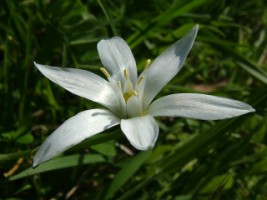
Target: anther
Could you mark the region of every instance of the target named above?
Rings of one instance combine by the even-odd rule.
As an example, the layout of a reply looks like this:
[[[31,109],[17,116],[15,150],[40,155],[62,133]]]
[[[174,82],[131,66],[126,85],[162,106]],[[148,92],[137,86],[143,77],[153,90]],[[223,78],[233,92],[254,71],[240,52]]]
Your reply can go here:
[[[123,73],[124,71],[124,74],[125,78],[128,79],[129,77],[129,72],[127,68],[125,69],[124,69]]]
[[[141,81],[145,78],[142,76],[138,79],[137,84],[140,86]]]
[[[138,94],[134,89],[132,92],[132,95],[137,96]]]
[[[151,59],[147,59],[145,65],[145,69],[147,69],[151,63],[152,62]]]
[[[107,70],[103,67],[101,67],[100,70],[107,78],[110,78],[111,77]]]
[[[117,81],[117,85],[120,90],[121,88],[121,82],[119,81]]]

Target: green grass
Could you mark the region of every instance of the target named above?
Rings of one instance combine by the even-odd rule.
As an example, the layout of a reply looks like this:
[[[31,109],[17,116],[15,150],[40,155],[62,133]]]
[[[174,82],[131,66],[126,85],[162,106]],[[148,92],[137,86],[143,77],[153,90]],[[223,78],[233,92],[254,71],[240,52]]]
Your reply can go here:
[[[95,0],[89,1],[55,1],[25,0],[19,1],[1,0],[0,5],[0,167],[0,199],[91,199],[95,200],[110,199],[137,199],[204,200],[208,199],[265,200],[267,195],[267,106],[267,2],[263,0],[234,1],[216,0],[173,0],[169,1],[157,0],[142,1],[138,0],[120,1]],[[32,160],[37,148],[53,130],[70,117],[83,110],[98,107],[96,104],[69,93],[48,80],[37,71],[33,65],[33,61],[54,66],[82,68],[100,74],[101,63],[95,46],[99,40],[117,35],[123,37],[130,45],[137,61],[138,69],[142,71],[146,58],[153,59],[192,28],[196,24],[200,24],[200,29],[194,45],[181,72],[170,82],[158,96],[182,92],[196,92],[228,97],[249,103],[256,109],[254,113],[228,120],[216,121],[206,121],[178,118],[156,118],[160,125],[160,135],[154,149],[142,152],[135,150],[129,143],[117,127],[93,137],[74,147],[58,157],[35,169],[31,169]],[[129,155],[121,146],[125,147],[133,152],[133,156]]]

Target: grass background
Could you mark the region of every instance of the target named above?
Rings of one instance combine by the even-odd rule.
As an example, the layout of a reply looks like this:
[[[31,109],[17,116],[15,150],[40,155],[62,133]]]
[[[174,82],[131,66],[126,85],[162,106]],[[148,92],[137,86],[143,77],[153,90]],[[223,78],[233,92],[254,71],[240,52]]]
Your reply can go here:
[[[95,200],[118,199],[154,199],[195,200],[210,199],[263,200],[267,199],[267,129],[266,125],[267,77],[267,2],[263,0],[231,0],[172,0],[168,1],[158,0],[142,0],[114,1],[101,0],[67,1],[23,0],[19,1],[1,0],[0,5],[0,163],[0,199],[91,199]],[[198,36],[182,70],[158,96],[182,92],[195,92],[228,97],[247,102],[257,109],[254,113],[228,120],[216,121],[206,121],[177,118],[157,118],[160,125],[160,135],[155,148],[149,151],[141,152],[134,150],[117,127],[83,142],[57,158],[46,163],[35,169],[31,169],[32,159],[37,148],[53,130],[70,117],[83,110],[98,107],[96,104],[71,94],[48,80],[37,71],[33,65],[33,61],[56,66],[81,68],[100,74],[101,63],[95,46],[99,40],[117,35],[123,37],[131,47],[137,61],[139,73],[143,69],[145,60],[149,58],[153,59],[192,28],[196,24],[200,25]]]

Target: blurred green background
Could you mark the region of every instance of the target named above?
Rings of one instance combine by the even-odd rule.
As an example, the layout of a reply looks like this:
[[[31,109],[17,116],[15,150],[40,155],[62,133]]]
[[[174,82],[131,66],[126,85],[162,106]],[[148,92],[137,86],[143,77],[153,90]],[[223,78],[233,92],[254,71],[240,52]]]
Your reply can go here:
[[[0,199],[10,200],[29,199],[91,199],[96,200],[119,199],[145,199],[188,200],[209,199],[234,200],[267,200],[267,129],[266,125],[267,79],[267,0],[234,0],[230,1],[224,0],[145,0],[109,1],[103,0],[66,1],[60,0],[0,0],[0,167]],[[146,59],[153,59],[192,28],[196,24],[200,25],[198,36],[182,70],[158,96],[182,92],[195,92],[228,97],[249,103],[256,109],[254,113],[228,120],[216,121],[205,121],[177,118],[156,118],[160,125],[160,136],[154,149],[142,152],[135,150],[128,142],[118,127],[112,129],[87,140],[59,157],[44,164],[34,170],[31,167],[33,155],[38,147],[53,130],[70,117],[81,111],[100,106],[68,92],[51,82],[33,67],[33,61],[54,66],[82,68],[101,75],[100,71],[101,63],[95,46],[99,40],[117,35],[123,37],[131,47],[137,61],[139,72],[142,71]]]

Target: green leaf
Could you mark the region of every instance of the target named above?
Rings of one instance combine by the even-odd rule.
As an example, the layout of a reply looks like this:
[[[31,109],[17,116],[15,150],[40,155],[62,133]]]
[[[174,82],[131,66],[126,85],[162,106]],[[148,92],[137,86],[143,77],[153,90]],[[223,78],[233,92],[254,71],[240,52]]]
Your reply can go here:
[[[33,151],[31,150],[25,150],[27,151],[23,151],[15,153],[1,154],[0,155],[0,162],[4,162],[5,161],[17,159],[21,157],[25,157],[30,156]]]
[[[109,157],[113,157],[116,156],[116,148],[114,142],[115,141],[110,141],[112,142],[108,142],[95,145],[91,146],[90,148],[104,155]]]
[[[108,21],[114,36],[117,36],[118,34],[117,29],[116,29],[114,21],[109,13],[108,7],[105,2],[105,0],[97,0],[97,1],[103,12],[104,13],[107,20]]]
[[[232,57],[237,64],[243,69],[259,80],[266,84],[267,84],[267,76],[266,72],[261,69],[255,64],[242,55],[232,48],[230,47],[234,45],[235,44],[230,43],[227,41],[217,39],[213,38],[214,39],[206,38],[201,38],[201,40],[208,42],[215,48],[222,52],[223,52],[228,55],[226,56]]]
[[[11,177],[10,178],[11,181],[23,178],[37,174],[50,171],[66,168],[72,167],[80,165],[92,164],[104,162],[106,161],[103,156],[96,154],[91,154],[89,155],[74,155],[57,158],[56,158],[45,163],[41,165],[34,169],[33,168],[29,168]]]
[[[254,68],[250,66],[245,63],[239,62],[237,62],[239,65],[241,67],[246,71],[259,80],[266,84],[267,84],[267,76],[263,73],[260,72]]]
[[[17,140],[18,143],[23,144],[29,144],[33,143],[34,139],[34,138],[31,133],[26,133],[28,134],[25,134],[19,138]]]
[[[267,159],[264,159],[254,164],[248,172],[250,174],[255,174],[266,173],[267,171]]]
[[[117,191],[127,182],[142,165],[149,157],[150,156],[152,151],[150,150],[142,152],[141,152],[137,155],[131,158],[126,162],[122,165],[122,169],[116,175],[110,186],[106,195],[104,199],[108,199],[112,198]]]
[[[187,1],[177,1],[167,10],[153,19],[152,19],[150,23],[143,27],[141,31],[135,33],[130,36],[127,41],[130,43],[132,48],[133,48],[143,41],[146,36],[150,33],[154,31],[158,28],[161,27],[173,19],[187,12],[189,12],[193,10],[193,9],[207,1],[208,0],[194,0],[189,2]]]
[[[218,188],[221,186],[219,185],[223,185],[223,189],[228,189],[232,187],[233,185],[234,180],[233,176],[232,176],[228,174],[224,174],[224,175],[215,176],[201,191],[201,193],[210,193],[214,191]]]

